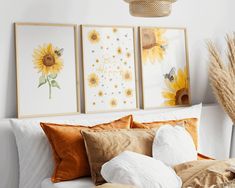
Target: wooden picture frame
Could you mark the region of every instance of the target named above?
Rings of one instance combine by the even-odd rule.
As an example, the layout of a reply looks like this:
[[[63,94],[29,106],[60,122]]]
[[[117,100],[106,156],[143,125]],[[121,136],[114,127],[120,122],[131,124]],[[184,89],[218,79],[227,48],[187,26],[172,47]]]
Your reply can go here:
[[[135,28],[130,26],[90,25],[81,25],[81,32],[83,67],[83,80],[85,104],[85,113],[109,112],[135,110],[139,109],[138,77],[138,70],[136,58],[135,32]],[[118,53],[124,53],[124,50],[127,58],[128,56],[131,60],[127,63],[129,66],[132,78],[131,77],[128,84],[122,83],[117,81],[118,74],[121,74],[122,69],[124,69],[122,63],[125,63],[124,57],[117,60]],[[88,76],[92,74],[89,73],[90,68],[87,66],[93,66],[95,67],[93,71],[94,76],[98,76],[95,74],[100,74],[99,77],[103,82],[103,85],[108,82],[112,88],[111,83],[114,79],[117,83],[116,87],[114,84],[113,90],[107,87],[103,89],[99,86],[95,87],[91,86],[88,86]],[[116,66],[115,63],[121,65],[116,69],[120,68],[120,72],[118,73],[114,71],[111,66]],[[126,43],[131,46],[125,46],[124,42],[119,42],[123,40],[122,37],[128,38]],[[129,93],[130,97],[129,99],[123,99],[124,92],[126,92],[126,97]],[[116,49],[116,45],[120,45],[121,50],[119,51]],[[126,105],[119,105],[120,103],[127,104],[127,108],[123,107]],[[106,43],[109,39],[116,41]],[[107,51],[113,51],[111,53],[102,52],[106,50]],[[87,96],[93,92],[94,96]],[[111,71],[113,75],[106,76],[111,73],[109,72]],[[93,39],[92,38],[92,33],[98,36],[93,36]],[[129,83],[129,85],[131,89],[127,89]],[[95,54],[96,49],[99,53]],[[91,40],[96,40],[100,40],[97,42]],[[115,92],[118,92],[120,93],[115,95]],[[95,66],[100,63],[99,67]],[[116,89],[120,87],[120,91]],[[96,105],[98,107],[91,107]],[[114,34],[117,33],[118,37]],[[98,56],[98,59],[94,57]],[[90,62],[93,65],[89,65]],[[99,97],[102,98],[100,101]],[[97,44],[98,46],[93,45]],[[123,33],[127,32],[127,34]],[[115,51],[117,50],[117,54]],[[130,50],[130,52],[126,51]],[[109,82],[107,81],[109,78]],[[132,103],[133,105],[129,104]]]
[[[162,107],[190,106],[191,102],[190,82],[189,69],[189,59],[188,55],[187,32],[186,28],[160,27],[139,27],[139,36],[141,60],[141,77],[142,93],[143,109],[152,109]],[[181,80],[183,83],[178,84],[176,80]]]
[[[49,116],[69,115],[80,113],[80,90],[79,77],[78,54],[78,48],[77,44],[78,38],[77,25],[73,24],[61,24],[39,23],[15,23],[15,36],[16,58],[17,90],[17,98],[18,118],[23,118]]]

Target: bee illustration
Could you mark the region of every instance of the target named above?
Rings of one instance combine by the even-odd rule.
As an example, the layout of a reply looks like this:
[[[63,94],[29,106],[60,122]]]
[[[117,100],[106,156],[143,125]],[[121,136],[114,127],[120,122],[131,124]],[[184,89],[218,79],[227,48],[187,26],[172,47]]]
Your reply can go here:
[[[61,57],[63,54],[64,49],[62,48],[58,50],[56,50],[54,51],[57,56]]]
[[[175,77],[176,68],[174,67],[172,68],[171,68],[170,72],[166,74],[164,74],[164,78],[169,80],[170,82],[174,81]]]
[[[166,47],[168,46],[165,45],[160,45],[160,48],[165,51],[166,51]]]
[[[157,43],[153,46],[158,46],[164,51],[166,51],[167,45],[162,45]]]

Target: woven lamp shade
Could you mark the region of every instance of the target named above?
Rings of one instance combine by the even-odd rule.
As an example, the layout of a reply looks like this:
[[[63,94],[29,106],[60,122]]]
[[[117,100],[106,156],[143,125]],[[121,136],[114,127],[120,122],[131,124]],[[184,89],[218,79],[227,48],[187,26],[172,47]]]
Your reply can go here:
[[[130,13],[132,16],[143,17],[162,17],[170,15],[172,7],[172,3],[173,3],[177,0],[123,0],[126,1],[128,4],[129,2],[129,7]]]

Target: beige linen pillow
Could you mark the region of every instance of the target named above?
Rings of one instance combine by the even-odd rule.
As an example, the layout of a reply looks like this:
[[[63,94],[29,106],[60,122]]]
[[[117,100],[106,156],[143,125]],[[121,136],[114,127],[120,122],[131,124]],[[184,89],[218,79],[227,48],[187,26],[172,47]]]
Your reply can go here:
[[[152,156],[152,145],[155,134],[155,131],[150,129],[132,129],[130,130],[121,130],[99,131],[82,131],[82,133],[85,143],[88,158],[91,170],[91,174],[93,182],[97,185],[99,185],[105,182],[100,173],[102,165],[107,162],[121,153],[125,151],[131,151],[149,156]]]

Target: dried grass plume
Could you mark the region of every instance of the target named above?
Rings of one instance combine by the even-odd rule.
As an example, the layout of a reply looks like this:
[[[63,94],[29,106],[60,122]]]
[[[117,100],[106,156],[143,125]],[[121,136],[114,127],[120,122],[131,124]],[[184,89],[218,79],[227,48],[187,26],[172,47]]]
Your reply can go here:
[[[209,75],[210,80],[213,91],[219,103],[223,108],[228,115],[229,115],[235,125],[235,35],[227,35],[226,38],[227,46],[228,48],[226,54],[228,58],[228,63],[224,63],[222,59],[221,55],[213,42],[208,42],[207,44],[210,56]]]

